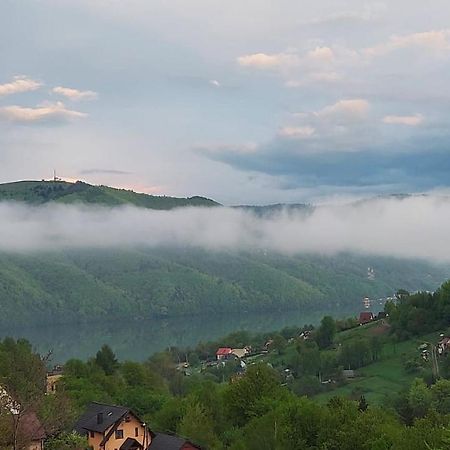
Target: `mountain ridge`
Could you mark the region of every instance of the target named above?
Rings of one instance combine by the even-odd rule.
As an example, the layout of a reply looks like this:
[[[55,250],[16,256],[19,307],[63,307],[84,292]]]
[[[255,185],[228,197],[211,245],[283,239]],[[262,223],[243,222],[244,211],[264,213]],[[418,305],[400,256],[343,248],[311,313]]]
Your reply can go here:
[[[20,201],[37,205],[52,202],[70,204],[79,203],[98,204],[110,206],[118,206],[126,204],[152,209],[166,210],[181,207],[193,206],[198,207],[222,206],[213,200],[202,196],[182,197],[159,196],[143,193],[139,193],[126,189],[122,189],[101,185],[93,185],[80,181],[74,183],[61,180],[51,181],[43,181],[25,180],[0,184],[0,201]]]

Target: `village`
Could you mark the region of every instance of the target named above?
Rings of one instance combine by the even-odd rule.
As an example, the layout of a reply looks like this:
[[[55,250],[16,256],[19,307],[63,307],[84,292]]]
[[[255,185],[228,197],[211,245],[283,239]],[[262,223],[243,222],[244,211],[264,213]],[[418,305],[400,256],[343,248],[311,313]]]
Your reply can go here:
[[[233,385],[244,379],[250,368],[265,366],[271,369],[279,385],[301,396],[326,399],[337,394],[347,393],[361,404],[366,405],[365,394],[371,399],[370,391],[359,390],[368,376],[366,368],[391,362],[398,365],[400,360],[405,372],[418,373],[430,369],[434,379],[439,381],[441,366],[448,361],[447,357],[450,352],[450,334],[443,333],[428,335],[423,338],[406,342],[410,347],[409,353],[403,352],[399,360],[396,348],[403,348],[401,342],[392,346],[390,317],[386,311],[381,311],[376,314],[368,310],[371,304],[363,300],[365,309],[355,318],[336,320],[328,316],[324,317],[319,326],[308,325],[283,329],[279,332],[254,335],[244,332],[235,333],[217,342],[201,343],[195,348],[187,349],[170,348],[148,360],[158,370],[165,371],[168,382],[181,386],[191,379],[212,380],[219,385]],[[162,432],[127,405],[95,401],[90,401],[75,419],[71,427],[72,433],[84,440],[92,450],[198,450],[205,448],[194,441],[172,432]],[[26,450],[45,450],[50,436],[33,408],[24,407],[3,387],[0,391],[0,409],[10,414],[15,425],[17,434],[27,436]],[[45,396],[54,396],[66,388],[66,366],[56,365],[45,373]],[[108,374],[108,364],[118,364],[111,350],[105,346],[96,354],[98,362]],[[110,359],[105,367],[99,358],[103,351],[103,358]],[[48,365],[47,356],[42,359]]]

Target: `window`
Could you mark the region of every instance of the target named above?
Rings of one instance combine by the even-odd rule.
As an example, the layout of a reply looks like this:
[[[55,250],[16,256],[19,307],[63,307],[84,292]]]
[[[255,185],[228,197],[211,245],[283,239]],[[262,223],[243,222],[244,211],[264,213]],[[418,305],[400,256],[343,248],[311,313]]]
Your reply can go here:
[[[138,437],[139,435],[139,430],[137,426],[135,429],[135,437]]]
[[[92,431],[90,431],[90,437],[93,438],[95,437],[95,433]]]
[[[123,439],[123,430],[116,430],[115,433],[115,438],[118,439]]]

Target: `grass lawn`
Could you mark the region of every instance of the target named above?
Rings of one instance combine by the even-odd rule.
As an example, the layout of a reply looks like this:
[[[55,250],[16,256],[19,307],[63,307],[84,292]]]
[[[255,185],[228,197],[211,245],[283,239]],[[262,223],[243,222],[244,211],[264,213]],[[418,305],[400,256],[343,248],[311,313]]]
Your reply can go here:
[[[369,403],[381,404],[403,389],[409,386],[413,379],[420,375],[407,373],[403,367],[403,360],[417,356],[419,352],[417,347],[424,342],[436,342],[438,339],[438,333],[433,333],[403,342],[397,343],[387,342],[384,346],[381,360],[377,362],[357,370],[358,377],[349,381],[346,385],[325,393],[320,394],[315,397],[319,402],[326,402],[332,397],[337,395],[349,397],[358,397],[363,393]],[[373,326],[369,326],[363,328],[352,330],[340,337],[339,342],[345,340],[358,334],[364,334],[369,333]]]

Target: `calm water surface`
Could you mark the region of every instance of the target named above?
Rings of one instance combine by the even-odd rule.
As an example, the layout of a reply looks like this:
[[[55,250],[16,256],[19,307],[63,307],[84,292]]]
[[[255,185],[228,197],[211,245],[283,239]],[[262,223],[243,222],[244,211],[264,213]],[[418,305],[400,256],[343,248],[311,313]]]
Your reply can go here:
[[[286,326],[310,324],[318,324],[323,316],[328,314],[337,317],[346,317],[357,314],[359,310],[341,312],[332,311],[308,312],[299,311],[233,314],[221,314],[213,316],[189,317],[161,319],[161,318],[143,321],[124,320],[118,321],[101,321],[83,324],[48,325],[40,327],[0,328],[0,339],[6,336],[28,339],[37,351],[44,355],[52,349],[53,354],[52,363],[64,363],[67,359],[74,358],[86,359],[94,355],[103,344],[108,344],[114,351],[120,360],[142,361],[154,353],[171,346],[187,347],[195,345],[202,341],[215,340],[237,330],[247,330],[251,332],[265,332],[279,330]]]

